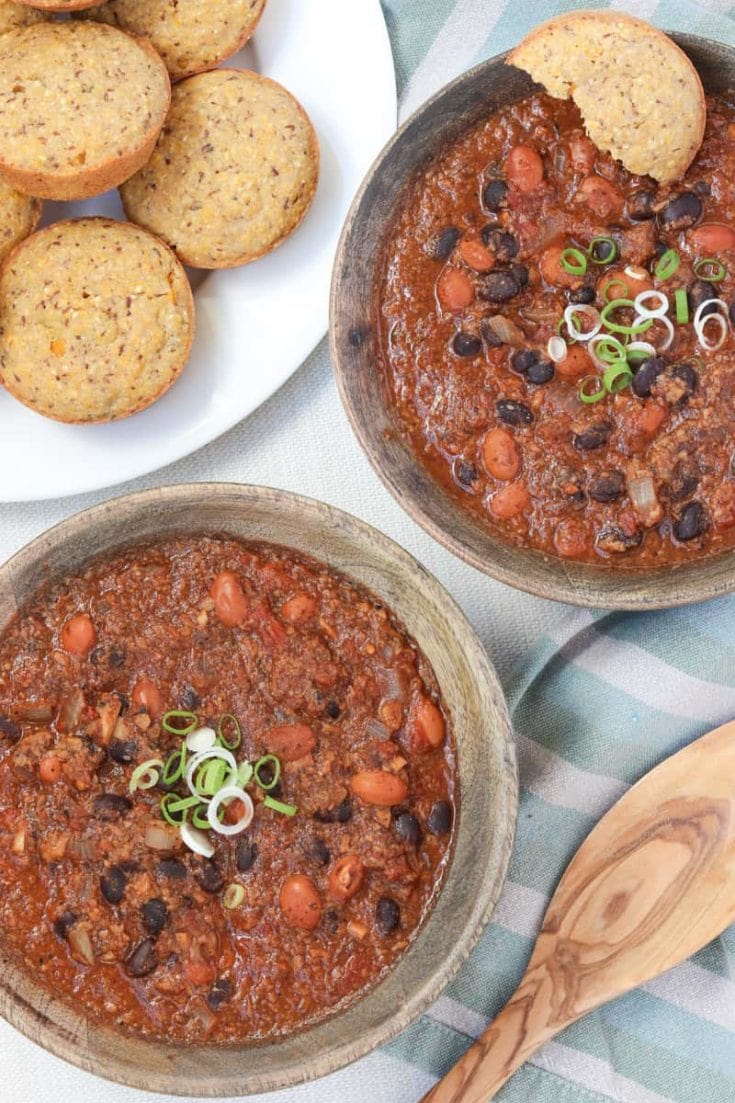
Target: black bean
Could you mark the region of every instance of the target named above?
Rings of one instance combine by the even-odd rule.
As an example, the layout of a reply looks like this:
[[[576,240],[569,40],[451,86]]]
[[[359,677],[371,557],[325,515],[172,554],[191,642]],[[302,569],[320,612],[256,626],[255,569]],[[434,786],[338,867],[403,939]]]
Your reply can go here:
[[[339,805],[331,809],[315,812],[314,817],[317,821],[325,824],[332,823],[344,823],[349,821],[352,816],[352,809],[349,799],[345,798]]]
[[[702,215],[703,207],[701,200],[694,192],[684,191],[668,202],[658,214],[658,222],[660,227],[668,231],[686,229],[692,227]]]
[[[161,877],[180,880],[186,878],[187,874],[187,869],[183,862],[175,858],[161,859],[157,864],[156,871]]]
[[[454,249],[461,235],[460,230],[455,227],[447,227],[428,242],[425,248],[425,252],[434,259],[441,260],[446,260]]]
[[[589,254],[597,264],[604,265],[611,263],[615,258],[617,254],[617,249],[614,244],[611,244],[610,240],[596,241]]]
[[[230,1000],[234,993],[234,988],[229,978],[223,977],[215,981],[206,998],[209,1006],[213,1011],[217,1011],[222,1005]]]
[[[667,361],[662,357],[652,357],[643,361],[637,368],[631,384],[631,389],[636,396],[642,398],[650,396],[652,387],[658,377],[666,369]]]
[[[626,205],[626,211],[629,218],[634,221],[641,221],[650,219],[655,215],[654,205],[656,197],[655,190],[643,188],[634,191],[628,197]]]
[[[15,741],[19,739],[21,735],[21,728],[7,716],[0,716],[0,735],[6,737]]]
[[[110,821],[127,814],[132,808],[132,801],[126,797],[113,794],[105,794],[95,798],[93,806],[93,813],[96,817],[106,821]]]
[[[690,311],[692,316],[703,303],[716,299],[717,295],[711,283],[705,280],[697,278],[688,286],[688,298]],[[717,312],[718,308],[714,302],[702,309],[699,317],[704,317]]]
[[[539,385],[547,383],[554,377],[555,371],[554,364],[550,361],[541,359],[536,363],[530,366],[526,372],[525,377],[529,383]]]
[[[680,460],[674,467],[668,489],[670,498],[675,501],[682,501],[689,497],[696,491],[699,484],[699,474],[692,464]]]
[[[125,893],[127,881],[125,874],[120,867],[111,867],[102,874],[100,882],[101,892],[106,901],[112,905],[117,905],[122,900]]]
[[[730,320],[734,326],[735,324],[735,301],[729,306],[729,314]]]
[[[145,976],[152,972],[158,965],[158,959],[151,939],[146,939],[137,946],[130,954],[126,960],[125,967],[129,976],[136,978]]]
[[[398,815],[394,822],[395,829],[399,837],[406,842],[417,846],[421,842],[422,836],[422,831],[418,819],[410,813],[404,812]]]
[[[625,478],[622,472],[615,470],[602,472],[593,478],[588,487],[589,497],[598,502],[607,503],[617,500],[622,496],[625,488]]]
[[[72,910],[66,910],[53,922],[53,929],[55,933],[59,938],[66,939],[71,929],[76,923],[78,919],[77,915]]]
[[[513,426],[530,425],[534,420],[532,411],[527,405],[519,401],[502,399],[497,402],[496,409],[498,418],[505,423]]]
[[[520,264],[511,264],[510,270],[518,282],[521,288],[525,287],[529,281],[529,272],[527,266]]]
[[[453,474],[455,479],[462,487],[471,489],[477,481],[479,477],[479,471],[476,465],[460,458],[454,460],[453,469]]]
[[[461,331],[454,336],[452,343],[452,349],[455,354],[460,357],[474,357],[480,354],[482,350],[482,343],[479,337],[473,334]]]
[[[683,397],[687,397],[695,392],[698,386],[698,376],[695,370],[690,364],[683,363],[675,366],[671,371],[672,377],[680,380],[686,385],[686,395]]]
[[[668,244],[664,241],[660,239],[656,241],[654,253],[654,260],[658,260],[667,252],[669,248]],[[651,267],[653,268],[653,263]]]
[[[326,714],[330,719],[334,720],[338,719],[341,714],[341,709],[339,704],[335,700],[331,699],[327,702],[325,709]]]
[[[500,269],[492,269],[481,279],[479,294],[483,300],[496,303],[507,302],[517,294],[520,289],[520,285],[517,279],[511,272]]]
[[[225,883],[225,879],[224,875],[218,866],[213,862],[209,860],[202,860],[199,864],[195,874],[196,879],[201,888],[208,893],[215,894],[221,890]]]
[[[574,434],[572,443],[575,448],[580,451],[590,451],[601,447],[607,443],[612,431],[612,426],[610,422],[602,421],[595,423],[580,433]]]
[[[384,936],[392,933],[400,926],[400,910],[396,901],[390,897],[383,896],[379,898],[376,907],[376,923],[379,930]]]
[[[337,931],[339,924],[339,914],[337,910],[331,908],[324,912],[322,921],[322,925],[327,932],[333,934]]]
[[[596,548],[605,552],[617,554],[625,552],[640,545],[642,541],[642,532],[638,529],[632,533],[626,531],[616,525],[606,525],[597,533],[595,541]]]
[[[498,263],[509,263],[517,254],[519,250],[519,244],[517,238],[512,234],[495,227],[484,227],[482,234],[483,243],[495,254]]]
[[[151,937],[155,937],[162,931],[166,924],[168,917],[168,910],[164,901],[159,898],[152,898],[141,905],[140,911],[144,928]]]
[[[239,872],[247,872],[252,868],[256,860],[258,853],[258,848],[256,843],[246,839],[239,839],[236,849],[236,865]]]
[[[184,687],[184,688],[181,698],[181,705],[183,709],[192,710],[196,709],[200,706],[201,700],[199,695],[192,686],[188,685]]]
[[[588,284],[584,284],[576,289],[572,289],[567,292],[567,299],[570,304],[590,304],[594,302],[596,298],[596,289],[592,286]]]
[[[520,374],[524,374],[528,371],[530,367],[538,362],[540,358],[540,354],[535,349],[518,349],[511,355],[511,366],[514,371]]]
[[[114,761],[123,764],[131,764],[135,759],[138,749],[138,743],[134,740],[121,740],[113,739],[110,743],[108,749],[108,755]]]
[[[702,535],[708,528],[708,520],[704,509],[700,502],[692,500],[683,510],[673,527],[674,537],[681,542],[685,542]]]
[[[487,211],[496,212],[507,206],[508,192],[508,186],[503,180],[492,180],[483,188],[482,199],[483,206]]]
[[[700,180],[694,184],[693,189],[697,194],[703,197],[707,197],[711,195],[711,186],[706,180]]]
[[[111,668],[118,669],[124,665],[127,656],[124,650],[117,648],[111,648],[108,654],[108,661]]]
[[[311,847],[311,852],[314,859],[317,863],[323,866],[327,866],[331,859],[331,852],[322,838],[318,836],[313,839]]]
[[[453,811],[451,806],[447,801],[441,800],[434,803],[429,813],[427,824],[428,830],[434,835],[439,836],[447,834],[451,828],[453,820]]]

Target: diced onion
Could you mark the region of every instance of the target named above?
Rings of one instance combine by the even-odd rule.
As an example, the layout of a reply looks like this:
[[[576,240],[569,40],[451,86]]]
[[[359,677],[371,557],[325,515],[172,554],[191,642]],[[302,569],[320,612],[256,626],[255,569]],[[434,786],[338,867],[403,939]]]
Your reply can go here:
[[[634,299],[634,306],[638,314],[642,319],[651,318],[660,318],[667,314],[669,307],[669,300],[666,294],[659,290],[655,289],[649,289],[640,292]],[[646,302],[651,299],[658,300],[659,305],[655,307],[646,306]]]
[[[515,347],[519,347],[525,343],[525,334],[511,319],[499,314],[486,319],[484,324],[488,329],[492,331],[501,343],[510,345]]]
[[[647,280],[649,274],[645,269],[639,266],[630,265],[625,267],[624,271],[625,275],[632,279],[639,281]]]
[[[228,785],[220,789],[212,799],[207,810],[207,818],[212,829],[219,834],[227,836],[236,835],[247,829],[252,821],[254,814],[254,807],[251,797],[242,789],[235,785]],[[219,821],[218,812],[221,805],[225,802],[229,803],[233,801],[239,801],[245,808],[245,815],[234,824],[226,824]]]
[[[179,834],[176,830],[163,824],[151,824],[145,829],[144,841],[147,846],[152,849],[164,851],[173,849],[178,841]]]
[[[569,304],[564,311],[564,318],[570,338],[579,341],[590,341],[600,330],[602,325],[599,310],[587,304]],[[578,330],[573,320],[575,315],[583,315],[592,320],[592,328],[586,331]]]
[[[188,823],[184,823],[179,830],[181,839],[187,847],[195,853],[206,858],[210,858],[214,855],[215,849],[211,841],[205,832],[195,827]]]
[[[187,735],[185,741],[187,748],[194,753],[200,753],[214,747],[217,739],[217,735],[213,728],[206,727],[196,729]]]
[[[208,796],[198,791],[194,784],[194,776],[202,764],[211,759],[221,759],[228,765],[233,776],[236,776],[238,767],[233,754],[224,748],[220,747],[213,747],[208,750],[195,754],[188,764],[186,772],[186,782],[191,793],[204,801],[209,800]]]
[[[716,351],[723,345],[728,335],[728,328],[727,321],[721,313],[711,314],[699,319],[694,326],[695,332],[700,345],[707,351]],[[708,325],[714,324],[719,328],[719,336],[714,342],[705,336],[705,330]]]
[[[68,936],[69,944],[74,952],[90,965],[94,965],[96,959],[89,932],[85,928],[76,926],[73,927]]]
[[[244,900],[246,895],[244,885],[234,882],[225,888],[222,898],[222,903],[225,908],[229,910],[233,910],[241,905]]]
[[[566,359],[568,352],[568,347],[563,338],[557,335],[550,338],[547,345],[547,352],[551,360],[555,363],[559,363]]]
[[[641,521],[645,524],[654,523],[659,511],[659,505],[653,480],[650,475],[630,477],[627,481],[627,492],[633,506]]]
[[[693,323],[695,330],[704,315],[704,311],[707,310],[707,316],[711,316],[709,310],[713,305],[717,307],[718,312],[722,311],[726,316],[728,312],[728,305],[724,300],[717,298],[713,298],[704,301],[699,305],[695,311],[693,318]]]

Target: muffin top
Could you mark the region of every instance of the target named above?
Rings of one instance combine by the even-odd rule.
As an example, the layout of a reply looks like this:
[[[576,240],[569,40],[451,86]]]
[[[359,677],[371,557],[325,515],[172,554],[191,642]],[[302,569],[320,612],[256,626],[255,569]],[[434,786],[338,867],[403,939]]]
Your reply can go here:
[[[48,18],[44,13],[23,3],[17,3],[10,0],[0,0],[0,35],[14,28],[25,26],[42,21]]]
[[[16,244],[31,233],[39,221],[42,205],[40,201],[19,192],[0,178],[0,263],[4,259]]]

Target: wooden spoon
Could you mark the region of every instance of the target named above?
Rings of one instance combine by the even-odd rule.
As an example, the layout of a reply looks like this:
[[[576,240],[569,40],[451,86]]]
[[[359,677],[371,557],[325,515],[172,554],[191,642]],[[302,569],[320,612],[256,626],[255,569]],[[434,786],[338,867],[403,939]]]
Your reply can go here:
[[[653,978],[691,956],[735,921],[735,722],[730,722],[697,740],[643,777],[603,818],[577,852],[553,896],[526,973],[509,1003],[451,1071],[424,1097],[421,1103],[486,1103],[540,1046],[590,1011]]]

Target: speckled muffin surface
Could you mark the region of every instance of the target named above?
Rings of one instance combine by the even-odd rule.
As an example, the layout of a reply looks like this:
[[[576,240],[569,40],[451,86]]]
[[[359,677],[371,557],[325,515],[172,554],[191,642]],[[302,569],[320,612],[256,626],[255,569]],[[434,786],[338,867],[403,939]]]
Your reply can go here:
[[[34,234],[14,250],[0,270],[0,381],[16,399],[43,415],[63,422],[98,422],[119,419],[147,407],[170,387],[188,359],[194,330],[193,298],[185,272],[168,247],[137,226],[101,218],[84,218],[54,224]]]
[[[24,3],[12,2],[12,0],[0,0],[0,35],[14,28],[30,25],[44,20],[48,17],[41,11]]]
[[[117,26],[134,34],[148,38],[163,58],[173,79],[179,79],[212,68],[237,51],[252,35],[263,11],[266,0],[110,0],[86,13],[88,17]]]
[[[21,3],[27,6],[50,12],[67,12],[79,10],[92,7],[96,0],[20,0]]]
[[[19,192],[0,178],[0,261],[1,263],[17,244],[32,233],[40,220],[42,205],[40,201]]]
[[[0,37],[0,174],[16,187],[38,197],[64,200],[88,197],[118,185],[144,163],[157,140],[170,100],[170,81],[165,66],[151,45],[114,28],[91,22],[44,22],[12,30]]]
[[[272,250],[295,229],[311,204],[318,182],[319,150],[315,130],[302,107],[287,90],[275,82],[246,70],[223,69],[194,76],[174,86],[171,110],[152,156],[144,168],[120,188],[128,217],[166,240],[184,263],[207,269],[230,267],[246,263]]]

